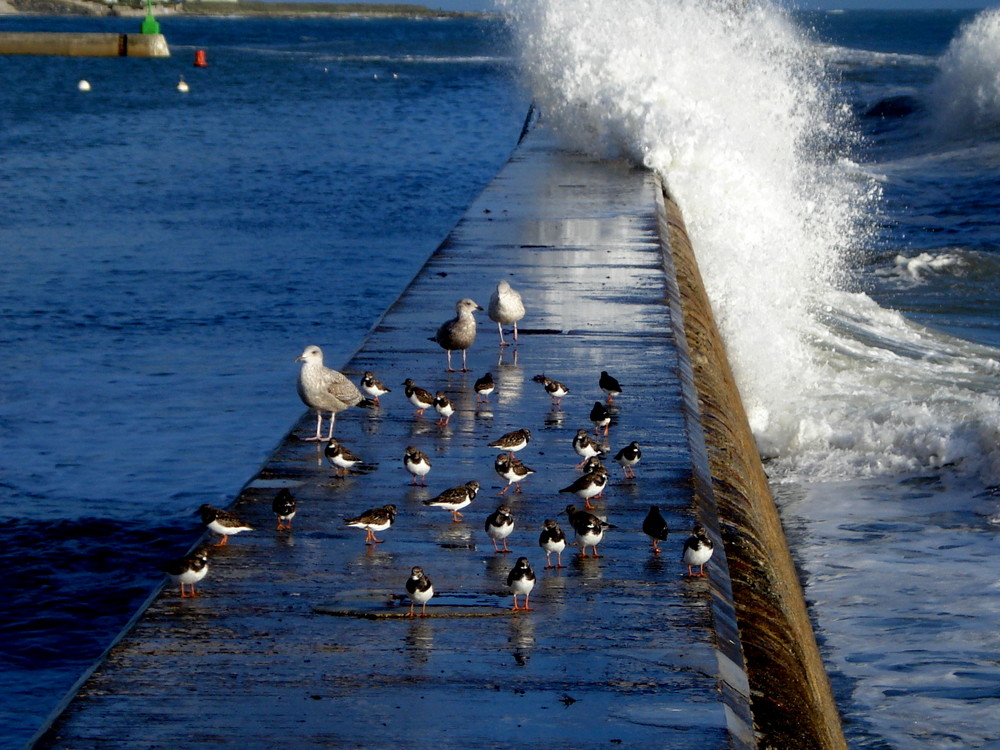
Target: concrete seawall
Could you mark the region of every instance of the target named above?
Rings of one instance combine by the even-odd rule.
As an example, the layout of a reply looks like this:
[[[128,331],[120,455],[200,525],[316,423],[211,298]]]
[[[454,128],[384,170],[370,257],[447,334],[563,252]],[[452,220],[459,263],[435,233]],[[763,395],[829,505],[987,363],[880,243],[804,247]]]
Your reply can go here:
[[[0,54],[11,55],[42,55],[96,57],[133,57],[162,58],[171,56],[163,34],[70,33],[66,32],[0,32]]]
[[[766,740],[762,747],[785,748],[847,748],[831,689],[810,622],[804,597],[746,415],[680,211],[665,190],[660,226],[679,291],[686,340],[707,448],[711,477],[711,492],[716,506],[718,531],[725,543],[734,598],[753,699],[755,725]]]
[[[393,389],[378,409],[345,411],[338,419],[336,435],[364,459],[363,469],[335,479],[318,445],[300,439],[315,430],[315,417],[306,413],[233,505],[256,529],[214,552],[198,599],[179,600],[175,588],[163,589],[34,739],[34,747],[369,746],[657,746],[680,750],[845,747],[821,666],[784,539],[710,313],[678,212],[650,172],[565,152],[543,127],[532,132],[342,369],[353,380],[372,369]],[[564,568],[546,569],[537,544],[539,526],[577,498],[560,492],[576,478],[571,438],[588,424],[601,368],[613,371],[625,388],[614,409],[608,452],[636,439],[645,453],[635,482],[623,480],[617,469],[595,512],[612,522],[597,559],[563,553]],[[444,353],[425,339],[452,313],[457,297],[472,296],[483,305],[498,278],[509,278],[529,304],[518,348],[498,349],[495,326],[484,320],[469,359],[475,373],[444,373]],[[539,574],[530,612],[511,613],[504,578],[513,563],[490,547],[482,521],[501,501],[511,506],[517,520],[509,557],[527,556]],[[514,428],[530,428],[534,439],[520,455],[536,472],[501,499],[489,441]],[[695,519],[704,523],[718,543],[706,579],[685,579],[679,548]],[[399,385],[404,377],[448,394],[458,410],[446,426],[414,414]],[[391,502],[400,512],[382,544],[367,546],[340,518]],[[423,618],[408,619],[401,587],[412,564],[428,570],[438,592]],[[472,478],[484,485],[461,524],[422,501]],[[276,532],[269,502],[279,487],[290,487],[301,504],[294,532]],[[400,455],[409,444],[420,446],[434,462],[427,487],[408,486]],[[651,504],[659,505],[672,529],[661,556],[653,553],[640,527]],[[530,376],[542,372],[568,383],[572,394],[557,408]],[[490,404],[478,403],[471,382],[489,368],[498,386]],[[732,500],[728,489],[746,479],[762,481]]]

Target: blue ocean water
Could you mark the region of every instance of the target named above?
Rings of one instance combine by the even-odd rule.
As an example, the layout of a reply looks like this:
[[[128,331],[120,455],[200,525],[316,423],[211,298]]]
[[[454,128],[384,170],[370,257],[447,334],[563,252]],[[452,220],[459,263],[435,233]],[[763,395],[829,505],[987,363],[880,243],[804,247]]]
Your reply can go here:
[[[788,13],[776,2],[694,3],[681,0],[503,0],[514,19],[510,29],[495,21],[161,20],[175,55],[169,61],[3,58],[0,103],[1,350],[7,366],[0,384],[0,555],[10,571],[0,639],[0,747],[18,747],[159,579],[154,563],[186,548],[196,533],[191,514],[201,502],[228,503],[303,409],[294,395],[295,357],[306,343],[320,343],[331,362],[344,361],[512,149],[530,98],[575,146],[625,155],[660,171],[683,209],[804,581],[852,748],[996,748],[1000,589],[993,566],[1000,520],[1000,361],[999,294],[1000,16],[994,11]],[[4,18],[1,29],[119,28],[122,21]],[[198,48],[208,50],[208,69],[190,67]],[[192,88],[185,96],[174,89],[181,74]]]
[[[319,343],[331,363],[344,362],[515,147],[529,103],[515,82],[508,34],[497,21],[162,19],[173,56],[167,60],[0,57],[0,258],[0,350],[5,365],[0,390],[0,559],[9,572],[0,621],[0,747],[20,747],[82,671],[93,661],[160,579],[155,564],[183,553],[201,531],[194,512],[202,502],[227,505],[304,410],[295,392],[296,358],[306,344]],[[0,17],[0,29],[134,31],[139,21]],[[208,68],[193,68],[195,49],[206,50]],[[191,87],[186,95],[175,90],[182,75]],[[91,82],[90,93],[77,91],[81,78]]]

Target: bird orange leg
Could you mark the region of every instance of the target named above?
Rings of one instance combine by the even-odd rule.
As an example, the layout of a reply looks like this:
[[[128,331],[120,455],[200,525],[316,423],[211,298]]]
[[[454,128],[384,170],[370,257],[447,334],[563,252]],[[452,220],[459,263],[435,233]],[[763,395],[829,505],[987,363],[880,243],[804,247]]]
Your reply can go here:
[[[585,509],[588,510],[592,510],[595,506],[590,503],[590,499],[586,497],[585,502]]]

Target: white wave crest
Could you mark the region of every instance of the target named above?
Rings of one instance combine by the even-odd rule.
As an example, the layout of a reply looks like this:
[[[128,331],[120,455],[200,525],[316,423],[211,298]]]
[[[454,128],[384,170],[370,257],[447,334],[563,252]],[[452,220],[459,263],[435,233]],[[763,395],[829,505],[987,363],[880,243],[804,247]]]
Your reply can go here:
[[[520,41],[527,81],[547,121],[577,147],[602,155],[622,155],[660,171],[682,209],[761,453],[778,458],[776,475],[815,479],[960,466],[1000,477],[1000,454],[994,453],[1000,418],[1000,407],[982,385],[996,377],[995,353],[925,331],[862,295],[842,291],[847,257],[867,242],[866,221],[876,213],[878,183],[842,153],[853,137],[846,111],[834,103],[820,48],[795,26],[787,12],[767,1],[649,0],[503,0]]]
[[[940,133],[947,137],[960,137],[1000,129],[1000,9],[991,9],[979,14],[959,32],[940,61],[940,72],[928,91],[933,113],[933,122]]]

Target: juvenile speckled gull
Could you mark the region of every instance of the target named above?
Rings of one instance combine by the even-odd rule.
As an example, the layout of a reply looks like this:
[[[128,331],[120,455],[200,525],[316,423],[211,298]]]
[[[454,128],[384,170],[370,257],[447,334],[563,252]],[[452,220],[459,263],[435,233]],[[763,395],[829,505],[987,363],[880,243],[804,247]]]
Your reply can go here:
[[[310,408],[316,411],[317,419],[316,436],[305,439],[318,441],[325,440],[322,436],[322,412],[330,412],[329,428],[326,440],[332,439],[336,414],[361,402],[364,398],[357,387],[341,373],[324,366],[322,350],[318,346],[312,345],[306,347],[301,356],[295,360],[303,363],[299,375],[297,386],[298,393],[302,401]]]
[[[452,350],[460,350],[462,354],[462,372],[468,372],[466,358],[467,350],[474,342],[476,335],[476,321],[472,312],[484,309],[470,298],[463,298],[456,303],[456,317],[446,322],[439,327],[435,335],[431,340],[435,341],[447,352],[447,368],[449,372],[453,371],[450,358]]]
[[[517,322],[525,316],[525,308],[520,294],[512,288],[506,280],[501,280],[492,294],[489,302],[488,311],[489,318],[498,324],[501,347],[508,345],[503,336],[503,326],[513,324],[513,340],[516,345],[518,338]]]

